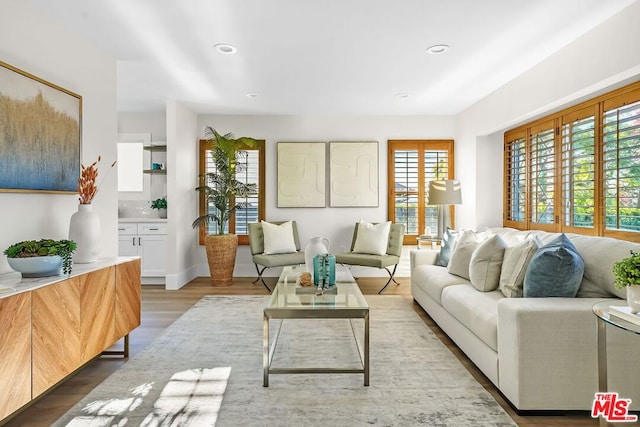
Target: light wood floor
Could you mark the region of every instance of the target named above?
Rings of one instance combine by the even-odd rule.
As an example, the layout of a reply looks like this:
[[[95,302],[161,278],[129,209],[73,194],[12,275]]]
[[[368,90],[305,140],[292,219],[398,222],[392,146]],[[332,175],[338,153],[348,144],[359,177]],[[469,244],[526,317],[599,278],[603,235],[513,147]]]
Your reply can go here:
[[[131,356],[135,356],[150,343],[168,326],[205,295],[245,295],[268,294],[263,285],[254,285],[249,278],[237,278],[231,287],[212,287],[208,279],[200,277],[178,291],[167,291],[161,286],[143,286],[142,299],[142,325],[132,332],[130,348]],[[84,396],[112,373],[125,363],[121,358],[103,358],[96,359],[9,421],[5,426],[10,427],[22,426],[29,427],[48,426],[67,411]],[[433,321],[416,303],[412,302],[414,309],[429,327],[462,363],[480,384],[486,388],[513,419],[520,426],[596,426],[598,420],[592,420],[587,412],[561,415],[537,415],[521,416],[515,413],[490,382],[438,327]],[[399,279],[401,285],[390,284],[384,295],[402,295],[411,303],[409,279]],[[376,294],[384,282],[382,278],[360,278],[358,282],[364,294]],[[274,279],[266,279],[270,287],[275,283]]]

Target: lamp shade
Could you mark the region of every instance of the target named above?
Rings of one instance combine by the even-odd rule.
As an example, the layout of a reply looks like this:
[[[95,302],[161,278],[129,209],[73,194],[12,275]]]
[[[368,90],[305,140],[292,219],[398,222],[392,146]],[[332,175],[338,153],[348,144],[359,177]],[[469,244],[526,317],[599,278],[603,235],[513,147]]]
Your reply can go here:
[[[444,205],[461,204],[461,188],[460,181],[456,180],[434,180],[429,182],[428,205]]]

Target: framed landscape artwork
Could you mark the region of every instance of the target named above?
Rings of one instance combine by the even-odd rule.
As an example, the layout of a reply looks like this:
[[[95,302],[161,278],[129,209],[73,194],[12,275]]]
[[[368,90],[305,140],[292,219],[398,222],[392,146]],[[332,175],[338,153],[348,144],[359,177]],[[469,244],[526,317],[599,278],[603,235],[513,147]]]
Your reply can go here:
[[[277,142],[277,204],[278,208],[287,207],[325,207],[326,202],[325,183],[325,170],[326,144],[322,142]]]
[[[378,185],[378,142],[329,142],[330,160],[330,207],[375,207],[379,206]]]
[[[4,63],[0,63],[0,191],[23,192],[76,192],[80,167],[82,97],[76,94]]]

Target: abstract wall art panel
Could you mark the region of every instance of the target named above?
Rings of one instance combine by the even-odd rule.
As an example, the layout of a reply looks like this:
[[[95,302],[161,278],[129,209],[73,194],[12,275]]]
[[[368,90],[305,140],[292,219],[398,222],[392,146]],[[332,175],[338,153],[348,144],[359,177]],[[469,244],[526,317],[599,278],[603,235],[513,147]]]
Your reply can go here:
[[[325,171],[326,163],[325,142],[277,142],[277,207],[325,207],[326,196],[325,189]]]
[[[379,206],[378,187],[378,142],[329,142],[330,158],[330,207],[375,207]]]

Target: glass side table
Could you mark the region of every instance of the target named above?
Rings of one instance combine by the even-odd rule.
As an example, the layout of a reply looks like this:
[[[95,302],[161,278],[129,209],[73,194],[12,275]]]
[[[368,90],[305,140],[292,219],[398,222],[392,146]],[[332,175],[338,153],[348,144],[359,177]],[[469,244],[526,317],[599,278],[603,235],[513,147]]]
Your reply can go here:
[[[438,237],[426,236],[419,236],[416,238],[417,242],[417,249],[421,249],[423,245],[429,244],[431,249],[435,249],[436,246],[441,245],[441,239],[437,238]]]
[[[607,324],[614,326],[628,332],[640,335],[640,325],[630,322],[624,320],[615,316],[610,315],[609,310],[609,305],[625,305],[623,304],[613,304],[612,300],[597,303],[592,307],[592,311],[598,319],[598,335],[597,339],[598,347],[598,392],[608,392],[607,367],[606,328]],[[602,415],[599,418],[599,426],[605,426],[610,425]]]

